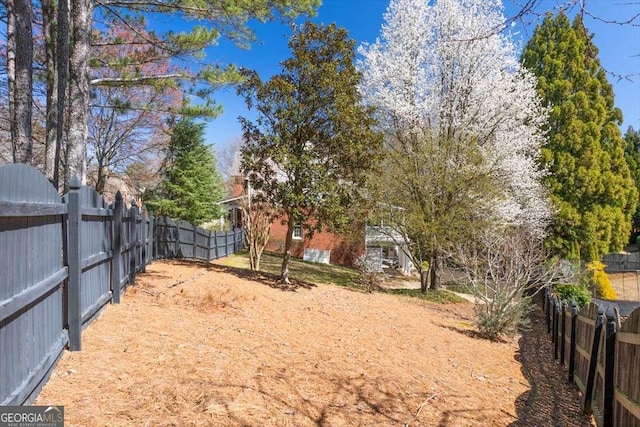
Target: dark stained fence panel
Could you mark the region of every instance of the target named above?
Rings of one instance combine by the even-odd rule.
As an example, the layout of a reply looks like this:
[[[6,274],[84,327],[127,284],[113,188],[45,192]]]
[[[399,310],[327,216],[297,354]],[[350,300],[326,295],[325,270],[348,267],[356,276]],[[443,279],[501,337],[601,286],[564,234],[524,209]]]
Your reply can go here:
[[[120,248],[114,256],[120,256],[120,261],[118,264],[118,274],[120,286],[120,293],[124,293],[124,290],[129,282],[129,236],[130,232],[129,227],[129,217],[128,211],[124,208],[122,215],[122,220],[120,224]]]
[[[593,394],[591,406],[592,412],[597,426],[603,426],[604,420],[604,387],[605,368],[604,364],[605,358],[605,354],[606,334],[601,333],[599,342],[598,342],[596,367],[595,372]]]
[[[196,227],[185,221],[175,221],[163,216],[153,219],[154,253],[156,258],[188,258],[207,261],[227,256],[242,249],[244,245],[244,237],[242,229],[238,228],[233,230],[210,232],[200,227]]]
[[[222,258],[227,256],[227,245],[225,240],[226,234],[224,231],[216,231],[213,237],[214,245],[216,249],[215,254],[215,258]]]
[[[615,361],[613,377],[614,383],[613,417],[615,426],[640,427],[640,308],[634,310],[631,314],[621,325],[616,335]]]
[[[595,326],[599,308],[597,304],[592,303],[581,309],[577,317],[576,332],[576,352],[575,373],[574,380],[583,395],[585,394],[589,370],[589,364],[592,346],[595,330]]]
[[[148,265],[153,261],[154,251],[154,233],[155,219],[153,216],[149,216],[147,223],[147,239],[146,243],[147,247],[146,256],[147,254],[146,263]]]
[[[564,326],[564,332],[562,336],[563,356],[564,356],[562,362],[564,366],[569,366],[570,362],[571,350],[571,329],[572,307],[571,303],[567,303],[563,305]]]
[[[130,250],[131,240],[130,218],[128,210],[125,209],[123,214],[122,221],[121,240],[120,265],[120,274],[119,272],[120,280],[121,292],[124,293],[125,287],[129,284],[130,262],[131,248]]]
[[[0,212],[0,347],[0,405],[15,405],[30,402],[40,389],[59,357],[68,339],[63,327],[63,284],[67,276],[67,271],[62,262],[63,235],[62,228],[63,218],[66,208],[57,192],[46,179],[34,169],[25,165],[12,164],[0,167],[0,200],[3,208]]]
[[[111,289],[110,264],[112,257],[112,227],[113,211],[109,207],[100,194],[90,187],[83,186],[80,191],[80,203],[82,216],[80,250],[82,257],[82,278],[81,301],[82,324],[87,324],[96,314],[111,298],[110,287]]]
[[[194,226],[186,221],[180,220],[177,221],[178,233],[178,248],[177,257],[182,258],[194,258],[195,253],[194,250],[194,237],[195,239],[194,230]]]
[[[226,232],[226,241],[225,239],[226,245],[226,254],[229,255],[235,252],[235,243],[234,239],[235,235],[233,231],[231,230]]]
[[[209,232],[200,227],[197,227],[195,236],[196,236],[195,254],[194,258],[200,260],[208,260],[209,235]]]
[[[118,193],[114,206],[107,206],[99,194],[75,180],[70,183],[70,193],[63,200],[45,178],[36,169],[23,165],[7,165],[0,168],[0,405],[26,404],[34,400],[67,345],[70,350],[81,350],[81,331],[109,301],[118,302],[126,286],[134,284],[136,271],[144,271],[144,266],[155,258],[193,258],[206,261],[228,255],[243,247],[242,230],[211,233],[183,221],[177,222],[165,217],[155,218],[142,214],[134,203],[130,209],[125,209],[123,199]]]
[[[155,225],[154,233],[155,243],[155,258],[174,258],[177,256],[178,228],[176,222],[167,217],[161,216],[154,219]]]

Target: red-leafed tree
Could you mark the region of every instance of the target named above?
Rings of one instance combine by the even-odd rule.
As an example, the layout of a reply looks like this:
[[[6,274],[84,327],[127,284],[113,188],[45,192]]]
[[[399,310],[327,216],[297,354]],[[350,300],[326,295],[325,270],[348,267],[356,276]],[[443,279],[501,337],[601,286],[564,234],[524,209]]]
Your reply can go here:
[[[93,76],[87,138],[89,160],[95,171],[92,176],[97,192],[103,192],[110,175],[114,172],[122,172],[134,162],[148,163],[145,159],[158,156],[167,146],[169,139],[168,123],[170,118],[180,115],[183,104],[178,79],[188,72],[171,65],[169,59],[157,53],[156,47],[146,39],[153,37],[140,28],[134,30],[124,28],[101,34],[95,32],[92,65]],[[148,79],[136,79],[135,75],[156,76]]]

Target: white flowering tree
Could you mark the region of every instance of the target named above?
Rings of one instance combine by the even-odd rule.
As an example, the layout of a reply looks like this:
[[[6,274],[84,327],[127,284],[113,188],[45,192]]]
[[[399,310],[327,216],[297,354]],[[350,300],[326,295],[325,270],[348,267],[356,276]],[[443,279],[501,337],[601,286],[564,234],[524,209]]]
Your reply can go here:
[[[429,260],[431,288],[439,288],[439,271],[442,257],[454,252],[454,247],[462,240],[472,240],[477,231],[493,227],[504,229],[505,225],[525,228],[531,233],[543,233],[549,214],[546,195],[540,184],[542,173],[537,167],[537,159],[544,137],[540,129],[546,119],[546,112],[537,96],[535,77],[520,65],[516,46],[510,36],[496,31],[505,21],[500,2],[496,0],[441,0],[430,3],[424,0],[391,0],[379,38],[373,44],[361,46],[360,51],[363,58],[359,64],[363,77],[360,89],[368,103],[377,108],[380,122],[386,134],[385,175],[376,189],[377,195],[386,203],[402,208],[403,214],[388,224],[410,241],[413,262],[420,270],[423,260]]]

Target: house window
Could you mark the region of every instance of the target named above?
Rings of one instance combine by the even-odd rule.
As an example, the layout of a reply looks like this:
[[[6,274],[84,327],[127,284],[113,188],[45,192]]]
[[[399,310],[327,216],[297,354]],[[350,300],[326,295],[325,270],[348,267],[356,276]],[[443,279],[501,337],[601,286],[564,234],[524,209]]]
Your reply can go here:
[[[301,240],[303,236],[302,235],[302,225],[299,223],[294,225],[293,234],[292,238],[295,240]]]

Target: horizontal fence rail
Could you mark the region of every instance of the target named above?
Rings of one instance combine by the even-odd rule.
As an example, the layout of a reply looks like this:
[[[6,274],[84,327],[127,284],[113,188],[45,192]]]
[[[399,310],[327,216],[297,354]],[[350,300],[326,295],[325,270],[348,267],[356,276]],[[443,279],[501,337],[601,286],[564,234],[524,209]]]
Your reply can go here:
[[[220,258],[225,257],[236,252],[244,246],[244,236],[243,231],[240,227],[229,231],[208,231],[184,221],[175,221],[167,217],[158,217],[155,224],[155,258],[189,258],[208,262]]]
[[[110,205],[93,189],[72,180],[68,193],[62,198],[45,177],[32,167],[20,164],[0,165],[0,330],[0,405],[22,405],[33,401],[45,383],[65,348],[81,351],[83,330],[109,302],[119,303],[124,290],[135,283],[136,274],[145,271],[145,267],[156,258],[190,258],[207,261],[231,254],[244,246],[242,229],[212,233],[182,221],[175,221],[164,217],[154,218],[147,215],[133,202],[127,209],[121,194],[117,193],[114,203]]]
[[[591,303],[578,311],[575,302],[560,301],[557,296],[547,289],[543,303],[548,331],[554,344],[554,357],[567,367],[569,381],[575,383],[583,397],[582,408],[585,413],[593,414],[597,427],[640,427],[640,307],[633,310],[627,318],[622,318],[614,303]],[[557,351],[558,347],[565,348],[562,352]]]

